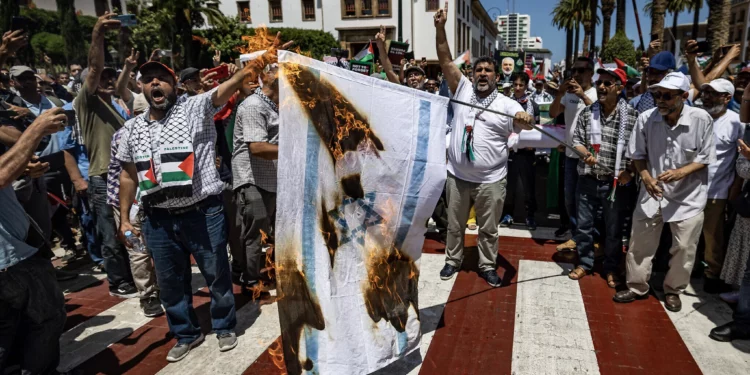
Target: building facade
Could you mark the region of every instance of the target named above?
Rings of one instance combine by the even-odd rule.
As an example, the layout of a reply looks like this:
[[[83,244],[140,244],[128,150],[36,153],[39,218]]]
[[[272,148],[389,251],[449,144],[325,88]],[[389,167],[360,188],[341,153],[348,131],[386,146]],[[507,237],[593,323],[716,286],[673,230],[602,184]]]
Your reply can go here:
[[[542,37],[531,37],[531,19],[529,15],[510,13],[511,14],[498,16],[495,21],[498,32],[498,41],[495,48],[500,48],[500,41],[504,42],[507,49],[513,50],[522,49],[539,49],[543,48]]]
[[[750,25],[748,22],[748,18],[750,18],[750,0],[732,0],[731,13],[729,24],[729,33],[728,42],[733,43],[740,44],[741,48],[740,61],[745,61],[750,59],[750,45],[747,40],[750,40]]]
[[[670,51],[675,51],[674,46],[674,42],[676,38],[677,49],[675,56],[681,56],[681,52],[684,48],[687,41],[692,40],[702,41],[706,39],[707,22],[703,22],[699,24],[698,34],[695,38],[692,34],[693,23],[680,24],[677,27],[676,33],[671,27],[665,29],[664,33],[665,37],[664,36],[663,50]],[[730,42],[732,33],[730,30]]]

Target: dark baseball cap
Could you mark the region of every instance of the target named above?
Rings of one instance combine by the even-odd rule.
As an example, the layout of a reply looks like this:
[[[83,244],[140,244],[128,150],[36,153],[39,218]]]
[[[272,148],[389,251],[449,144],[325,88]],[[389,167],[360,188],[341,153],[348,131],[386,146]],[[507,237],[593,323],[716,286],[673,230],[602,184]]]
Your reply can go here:
[[[653,68],[662,71],[666,71],[671,69],[675,69],[676,65],[675,57],[671,52],[667,51],[663,51],[658,53],[652,57],[649,64],[649,68]]]
[[[198,78],[199,73],[199,69],[191,67],[190,67],[183,69],[180,73],[180,82],[184,82],[189,79]]]
[[[411,66],[405,70],[404,75],[407,76],[412,71],[416,71],[420,74],[424,76],[426,76],[426,74],[424,70],[420,67],[416,65],[413,65]]]
[[[173,70],[167,66],[159,62],[155,61],[148,61],[142,65],[139,69],[139,73],[141,77],[146,76],[148,72],[155,70],[161,70],[169,73],[173,78],[176,85],[177,81],[177,78]]]

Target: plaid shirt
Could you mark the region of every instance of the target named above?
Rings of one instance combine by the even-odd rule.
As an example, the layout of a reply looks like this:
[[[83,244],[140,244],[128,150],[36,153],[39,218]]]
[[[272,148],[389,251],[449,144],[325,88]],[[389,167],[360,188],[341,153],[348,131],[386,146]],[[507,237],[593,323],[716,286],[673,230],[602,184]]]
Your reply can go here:
[[[217,134],[213,119],[214,115],[224,107],[214,107],[211,97],[216,89],[212,89],[208,92],[190,97],[182,101],[178,101],[161,121],[149,121],[149,110],[125,123],[121,141],[116,156],[118,160],[128,163],[133,163],[133,148],[135,144],[130,142],[130,132],[136,122],[147,123],[151,133],[152,149],[158,149],[161,139],[161,131],[164,126],[192,128],[192,132],[194,156],[194,171],[192,183],[193,195],[189,197],[173,198],[153,206],[160,208],[177,208],[191,206],[198,203],[209,196],[221,194],[224,185],[219,176],[216,166],[216,159],[215,146]],[[161,164],[161,157],[154,157],[155,168]]]
[[[257,157],[250,153],[248,144],[254,142],[264,142],[272,144],[278,144],[279,117],[278,106],[261,92],[258,88],[254,94],[243,101],[238,107],[236,116],[233,141],[234,149],[232,160],[233,182],[234,190],[246,185],[251,184],[270,192],[277,192],[277,160],[268,160]]]
[[[600,163],[609,168],[615,171],[616,154],[618,139],[618,134],[621,120],[619,112],[616,107],[611,114],[605,118],[604,110],[601,111],[601,132],[602,132],[600,149],[597,159]],[[591,148],[590,141],[591,124],[592,112],[592,106],[585,107],[578,117],[575,132],[573,139],[573,146],[583,146],[587,149]],[[625,145],[621,159],[620,170],[624,170],[627,165],[627,160],[625,156],[630,135],[635,125],[639,113],[632,107],[628,104],[625,133]],[[584,163],[581,158],[577,167],[579,175],[603,176],[608,174],[602,170],[597,166],[590,166]]]

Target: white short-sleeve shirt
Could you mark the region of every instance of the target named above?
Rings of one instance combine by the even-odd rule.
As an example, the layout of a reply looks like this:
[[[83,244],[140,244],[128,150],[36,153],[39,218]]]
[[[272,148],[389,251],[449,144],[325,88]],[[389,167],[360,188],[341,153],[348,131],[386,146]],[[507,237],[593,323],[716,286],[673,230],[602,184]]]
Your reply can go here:
[[[737,155],[737,141],[743,138],[745,127],[740,121],[737,113],[728,110],[724,115],[714,120],[713,130],[716,153],[716,162],[710,164],[708,168],[709,172],[708,189],[708,199],[727,199],[729,190],[734,181],[735,175],[735,163]]]
[[[501,180],[507,176],[507,170],[508,150],[507,145],[508,137],[514,132],[513,119],[462,105],[453,103],[454,114],[448,152],[448,171],[456,177],[463,180],[476,183],[492,183]],[[512,115],[525,111],[517,102],[499,94],[487,108]],[[466,77],[462,77],[457,88],[454,98],[464,102],[471,102],[474,92],[473,84]],[[470,161],[463,146],[465,129],[467,125],[473,125],[473,149],[475,160]]]

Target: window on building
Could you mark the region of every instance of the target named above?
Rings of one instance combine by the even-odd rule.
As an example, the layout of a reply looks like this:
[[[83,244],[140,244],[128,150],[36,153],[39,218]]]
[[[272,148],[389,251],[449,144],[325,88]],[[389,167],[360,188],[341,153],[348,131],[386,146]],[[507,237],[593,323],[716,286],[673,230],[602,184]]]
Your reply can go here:
[[[744,23],[745,21],[745,9],[741,10],[737,19],[737,23]]]
[[[456,38],[457,42],[457,46],[456,49],[458,50],[457,53],[462,53],[463,49],[462,42],[462,27],[460,19],[457,24],[456,33],[457,33]]]
[[[251,23],[252,21],[250,11],[250,2],[248,1],[238,1],[237,4],[237,9],[241,24],[242,23]]]
[[[391,15],[391,8],[390,4],[391,0],[378,0],[378,15],[381,16],[387,16]]]
[[[271,22],[283,22],[283,15],[282,11],[281,0],[269,0],[270,23]]]
[[[355,0],[343,0],[342,5],[343,9],[342,13],[344,17],[356,17],[356,5]]]
[[[371,0],[361,0],[361,16],[371,16],[373,15],[372,8],[372,4]]]
[[[461,10],[463,7],[463,1],[465,0],[461,0],[461,5],[458,7],[457,12],[458,15],[461,15]]]
[[[426,11],[437,11],[439,8],[439,0],[427,0],[426,3]]]
[[[315,1],[313,0],[302,0],[303,20],[306,21],[314,21],[315,19]]]

